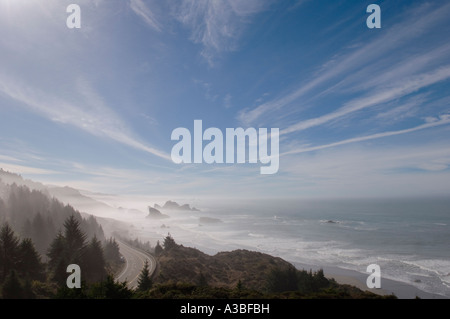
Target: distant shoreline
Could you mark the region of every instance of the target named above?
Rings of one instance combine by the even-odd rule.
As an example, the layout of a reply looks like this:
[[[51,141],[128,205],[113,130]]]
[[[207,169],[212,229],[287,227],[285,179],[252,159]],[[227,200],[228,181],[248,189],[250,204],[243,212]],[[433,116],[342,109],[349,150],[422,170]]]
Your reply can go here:
[[[444,295],[428,293],[410,284],[385,278],[381,278],[381,289],[369,289],[366,285],[366,281],[368,274],[361,273],[357,271],[335,267],[329,267],[331,266],[323,267],[310,265],[299,263],[292,263],[299,269],[313,270],[322,268],[326,277],[329,279],[333,278],[340,284],[346,284],[354,286],[364,291],[369,291],[376,294],[383,295],[388,295],[393,294],[400,299],[414,299],[416,296],[422,299],[450,299]]]
[[[400,299],[414,299],[416,296],[422,299],[450,299],[450,298],[444,295],[429,293],[420,289],[410,284],[381,277],[381,289],[369,289],[366,285],[367,274],[353,270],[338,267],[317,265],[295,262],[286,257],[275,255],[269,252],[259,251],[275,257],[280,257],[294,265],[298,269],[312,270],[316,271],[323,268],[325,276],[329,279],[334,278],[339,283],[354,286],[364,291],[369,291],[376,294],[383,295],[388,295],[393,294]],[[260,250],[247,246],[227,245],[225,244],[220,247],[211,248],[202,243],[184,242],[180,241],[180,243],[191,247],[195,247],[207,254],[213,255],[219,252],[230,251],[237,249],[246,249],[252,251],[258,251]],[[146,239],[153,240],[153,241],[160,240],[160,235],[152,232],[146,232]]]
[[[316,271],[320,269],[324,270],[325,277],[335,279],[337,283],[350,285],[358,288],[364,291],[368,291],[380,295],[389,295],[393,294],[400,299],[414,299],[418,297],[422,299],[450,299],[449,297],[442,295],[429,293],[409,284],[389,279],[383,278],[381,280],[381,289],[369,289],[366,285],[367,274],[352,270],[336,267],[315,265],[293,262],[286,258],[281,257],[295,266],[299,270],[303,269]],[[196,247],[206,254],[214,255],[218,252],[214,249],[208,248],[201,244],[195,245],[191,245],[194,243],[183,243],[189,246]],[[236,247],[228,247],[224,246],[220,251],[231,251],[240,248]],[[248,247],[241,247],[251,251],[259,251]],[[152,239],[156,240],[157,237],[155,233]],[[264,253],[274,256],[273,254],[265,252]]]

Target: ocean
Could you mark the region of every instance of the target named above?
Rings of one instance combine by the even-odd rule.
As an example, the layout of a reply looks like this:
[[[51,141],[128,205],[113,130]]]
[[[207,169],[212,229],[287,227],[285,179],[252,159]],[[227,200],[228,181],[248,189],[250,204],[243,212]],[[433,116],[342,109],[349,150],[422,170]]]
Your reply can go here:
[[[171,216],[167,219],[156,220],[133,217],[136,235],[142,238],[162,238],[170,232],[176,241],[187,246],[196,247],[211,254],[221,251],[241,248],[255,250],[284,258],[290,262],[325,267],[331,266],[366,273],[367,265],[378,264],[381,269],[381,277],[412,285],[425,292],[450,297],[450,198],[417,199],[353,200],[272,200],[198,200],[193,204],[202,211],[164,212]]]

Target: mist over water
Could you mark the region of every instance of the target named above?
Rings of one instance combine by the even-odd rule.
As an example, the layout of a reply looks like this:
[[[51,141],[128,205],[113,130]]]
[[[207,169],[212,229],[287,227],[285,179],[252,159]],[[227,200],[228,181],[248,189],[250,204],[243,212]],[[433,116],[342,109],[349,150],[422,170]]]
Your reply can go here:
[[[281,257],[289,261],[322,267],[333,266],[365,273],[367,266],[373,263],[380,265],[383,278],[391,279],[413,285],[424,291],[450,297],[450,254],[447,246],[450,241],[450,198],[418,199],[354,200],[222,200],[176,199],[180,204],[188,203],[200,209],[200,212],[182,211],[162,211],[171,218],[157,220],[145,218],[147,206],[156,203],[163,205],[165,200],[146,201],[143,197],[123,201],[121,206],[129,208],[130,204],[143,213],[125,214],[118,217],[133,224],[133,234],[142,239],[150,239],[154,245],[155,239],[162,239],[169,231],[176,241],[187,246],[196,247],[211,254],[221,251],[241,248],[255,250]],[[119,198],[114,198],[115,208],[121,202]],[[215,219],[199,219],[202,217],[209,217]]]

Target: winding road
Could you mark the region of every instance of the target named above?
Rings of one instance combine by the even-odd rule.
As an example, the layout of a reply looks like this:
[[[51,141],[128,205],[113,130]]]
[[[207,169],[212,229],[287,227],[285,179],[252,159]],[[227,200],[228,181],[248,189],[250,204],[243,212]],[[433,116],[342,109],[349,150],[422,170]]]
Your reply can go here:
[[[138,284],[138,278],[144,266],[145,260],[148,260],[150,275],[154,275],[153,274],[156,268],[156,262],[155,258],[151,254],[147,254],[128,245],[121,241],[116,239],[116,241],[119,245],[120,252],[123,256],[125,260],[125,266],[119,273],[116,277],[116,280],[120,282],[127,281],[129,289],[135,289]]]

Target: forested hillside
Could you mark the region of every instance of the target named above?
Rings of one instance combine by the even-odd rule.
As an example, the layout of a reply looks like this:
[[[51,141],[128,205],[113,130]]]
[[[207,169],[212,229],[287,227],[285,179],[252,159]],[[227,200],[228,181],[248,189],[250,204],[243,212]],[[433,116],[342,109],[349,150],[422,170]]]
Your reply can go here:
[[[91,240],[94,236],[101,241],[105,241],[103,230],[94,217],[82,218],[80,213],[70,206],[61,204],[62,203],[39,190],[31,190],[26,186],[19,186],[15,184],[6,184],[0,180],[0,224],[7,222],[11,227],[13,231],[23,238],[30,238],[34,243],[38,252],[44,257],[48,247],[55,236],[62,230],[64,221],[72,215],[79,222],[80,228],[87,236],[87,240]]]
[[[71,297],[76,291],[67,290],[66,282],[68,275],[67,266],[74,263],[80,267],[83,287],[88,285],[94,289],[93,298],[98,298],[112,293],[102,288],[104,283],[109,283],[115,289],[121,290],[125,289],[125,284],[115,283],[112,274],[123,266],[118,243],[112,238],[106,240],[102,227],[92,215],[84,218],[81,213],[69,205],[65,205],[51,196],[47,186],[40,183],[24,179],[19,175],[0,170],[0,298],[58,298]]]

